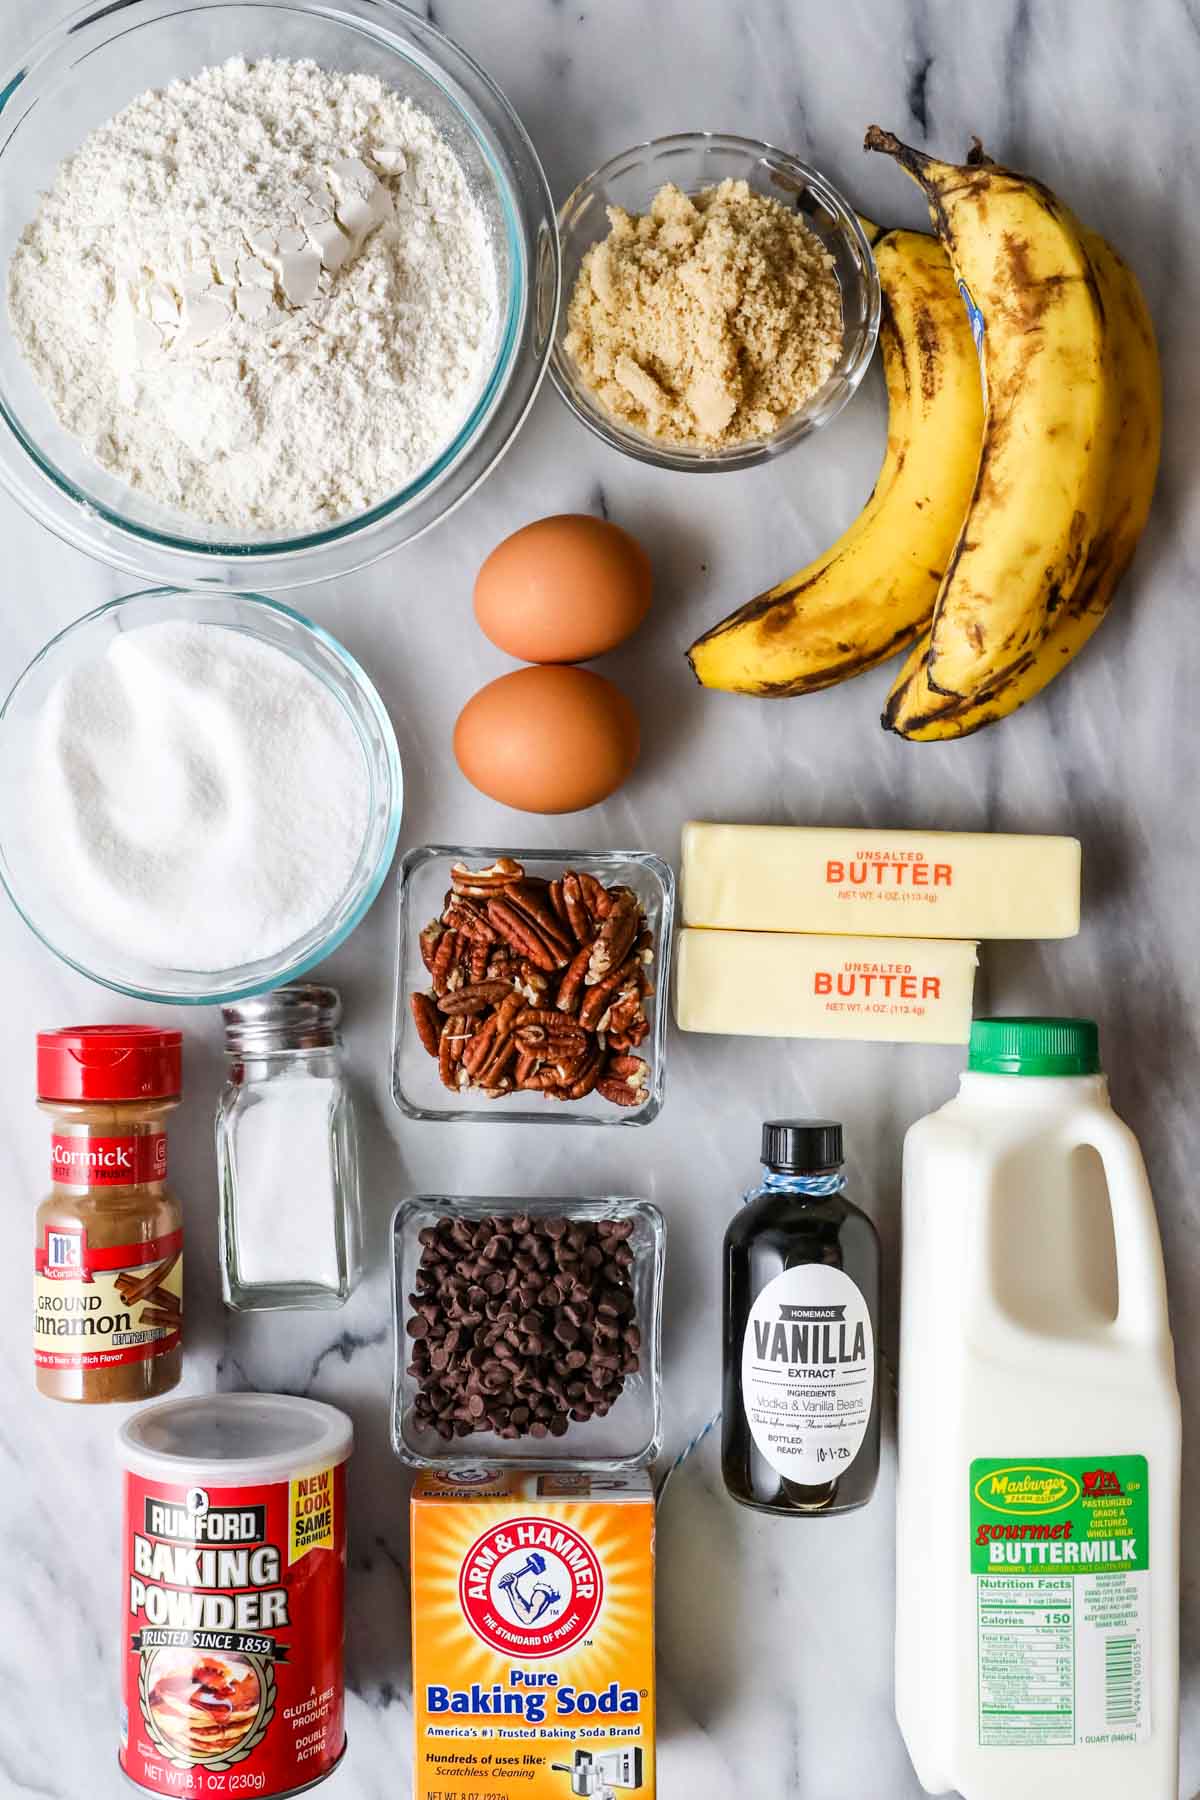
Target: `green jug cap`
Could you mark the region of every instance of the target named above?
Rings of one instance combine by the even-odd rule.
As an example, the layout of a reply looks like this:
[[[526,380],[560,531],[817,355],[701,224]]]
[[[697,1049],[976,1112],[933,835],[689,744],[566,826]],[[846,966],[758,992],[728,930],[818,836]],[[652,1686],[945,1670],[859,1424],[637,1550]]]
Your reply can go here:
[[[1024,1076],[1089,1076],[1101,1073],[1097,1024],[1088,1019],[1021,1017],[978,1018],[972,1023],[968,1067],[970,1071],[992,1074]]]

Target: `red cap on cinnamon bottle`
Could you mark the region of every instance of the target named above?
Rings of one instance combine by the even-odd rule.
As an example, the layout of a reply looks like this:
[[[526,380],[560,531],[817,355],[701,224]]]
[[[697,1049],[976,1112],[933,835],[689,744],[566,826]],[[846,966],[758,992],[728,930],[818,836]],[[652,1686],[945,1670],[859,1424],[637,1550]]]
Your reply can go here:
[[[37,1034],[37,1091],[39,1100],[62,1101],[113,1101],[177,1097],[181,1091],[181,1032],[140,1025],[105,1025],[67,1028]]]

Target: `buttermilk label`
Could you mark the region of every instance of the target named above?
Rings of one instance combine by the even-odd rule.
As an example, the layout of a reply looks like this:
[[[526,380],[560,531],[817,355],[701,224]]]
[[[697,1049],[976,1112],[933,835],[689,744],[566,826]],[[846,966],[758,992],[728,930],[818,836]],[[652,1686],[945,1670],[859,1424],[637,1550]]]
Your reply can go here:
[[[1147,1460],[1137,1454],[1053,1459],[978,1459],[970,1465],[969,1564],[976,1590],[976,1639],[979,1743],[990,1748],[1138,1743],[1150,1735],[1150,1595],[1149,1480]]]
[[[760,1453],[784,1478],[802,1485],[821,1486],[845,1471],[860,1449],[871,1417],[874,1393],[875,1351],[871,1318],[862,1292],[844,1271],[817,1264],[786,1269],[762,1289],[749,1313],[742,1347],[742,1402],[751,1434]]]

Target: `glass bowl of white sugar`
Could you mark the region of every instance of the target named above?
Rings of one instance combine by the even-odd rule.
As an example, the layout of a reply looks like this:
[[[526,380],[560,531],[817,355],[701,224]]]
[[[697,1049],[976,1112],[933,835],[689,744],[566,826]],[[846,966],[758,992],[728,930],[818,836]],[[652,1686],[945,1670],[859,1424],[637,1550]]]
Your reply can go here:
[[[385,706],[364,671],[338,641],[280,602],[248,594],[158,588],[111,602],[80,619],[48,643],[19,678],[0,713],[0,877],[18,911],[45,945],[76,970],[107,987],[140,999],[178,1004],[228,1002],[295,980],[331,953],[359,924],[381,888],[396,849],[402,809],[402,772],[395,734]]]
[[[553,203],[537,154],[503,93],[464,52],[395,0],[95,0],[36,44],[0,88],[0,262],[8,295],[8,330],[0,334],[0,484],[55,534],[117,568],[177,584],[281,590],[344,575],[381,557],[442,519],[491,470],[526,417],[547,364],[558,306],[560,267]]]

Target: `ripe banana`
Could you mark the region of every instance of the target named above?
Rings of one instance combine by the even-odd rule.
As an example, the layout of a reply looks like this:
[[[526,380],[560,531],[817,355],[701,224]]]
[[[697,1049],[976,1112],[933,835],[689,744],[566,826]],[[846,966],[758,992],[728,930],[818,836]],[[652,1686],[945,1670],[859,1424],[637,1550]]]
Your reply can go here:
[[[932,691],[968,701],[1024,664],[1045,636],[1080,580],[1101,522],[1116,401],[1105,348],[1106,320],[1082,228],[1062,202],[1041,184],[991,162],[948,165],[902,144],[894,135],[871,126],[865,146],[893,156],[922,189],[971,313],[984,373],[986,419],[977,476],[962,530],[937,598],[924,676]]]
[[[1006,675],[985,685],[971,702],[952,702],[932,691],[926,678],[929,632],[916,645],[891,692],[882,720],[885,726],[910,739],[929,742],[965,736],[1013,712],[1053,680],[1087,642],[1106,615],[1115,588],[1132,556],[1150,510],[1160,451],[1162,407],[1161,376],[1152,323],[1137,278],[1105,240],[1089,232],[1084,235],[1105,310],[1118,407],[1101,525],[1076,588],[1041,642]]]
[[[740,608],[694,643],[687,655],[697,679],[708,687],[772,697],[811,693],[858,674],[902,649],[927,621],[971,494],[983,429],[979,368],[967,319],[946,254],[935,238],[899,229],[883,234],[874,246],[883,299],[880,340],[889,404],[887,448],[879,477],[863,512],[845,534],[815,562]]]

